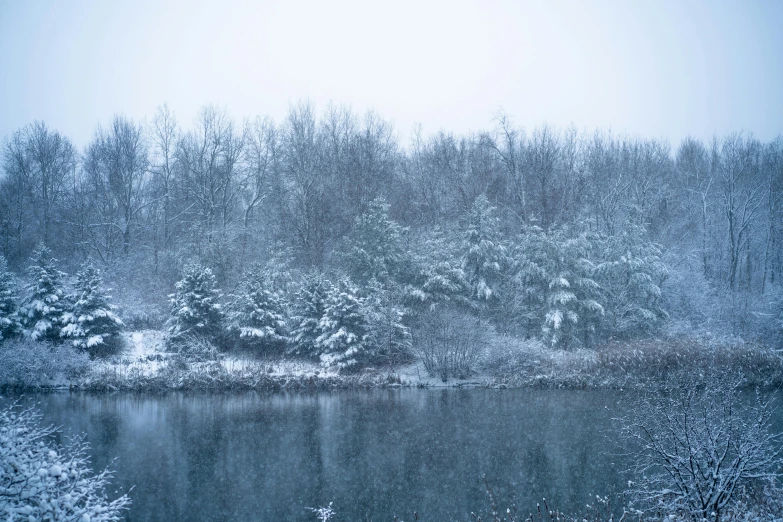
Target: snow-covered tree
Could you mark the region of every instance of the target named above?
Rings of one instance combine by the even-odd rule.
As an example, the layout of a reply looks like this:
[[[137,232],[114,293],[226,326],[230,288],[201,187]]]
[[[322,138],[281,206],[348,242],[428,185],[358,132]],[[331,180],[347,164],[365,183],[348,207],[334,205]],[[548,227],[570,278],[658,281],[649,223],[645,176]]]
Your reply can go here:
[[[600,287],[593,278],[594,267],[590,260],[591,241],[584,235],[569,237],[568,231],[558,230],[548,234],[537,228],[532,228],[526,232],[517,248],[517,273],[515,277],[518,293],[515,305],[516,312],[531,334],[539,329],[546,340],[553,346],[566,348],[575,344],[587,342],[595,331],[604,312],[604,308],[600,301]]]
[[[661,305],[661,286],[668,276],[668,269],[661,259],[661,248],[646,238],[646,232],[641,225],[630,224],[622,234],[605,238],[600,242],[603,260],[596,268],[596,273],[606,294],[606,305],[609,327],[612,334],[621,334],[630,335],[649,332],[669,316]]]
[[[63,285],[64,273],[58,270],[55,265],[57,260],[53,258],[50,250],[46,246],[42,246],[33,253],[31,260],[32,264],[28,269],[28,274],[31,281],[26,287],[27,294],[22,304],[21,309],[24,327],[33,340],[60,341],[60,331],[63,314],[66,308],[65,295]]]
[[[405,230],[389,217],[389,206],[383,198],[378,198],[370,202],[366,211],[356,218],[343,255],[348,272],[352,279],[360,284],[365,284],[372,279],[384,283],[400,276],[405,264],[405,252],[402,245],[402,235]]]
[[[228,329],[231,334],[238,338],[240,345],[262,353],[277,352],[283,349],[288,341],[288,327],[286,317],[286,311],[280,295],[273,289],[272,282],[259,268],[255,268],[245,277],[240,295],[234,296],[233,310],[228,314]]]
[[[215,277],[211,269],[196,263],[190,263],[184,267],[182,279],[175,286],[176,292],[170,295],[171,310],[168,325],[169,344],[181,350],[190,338],[219,343],[222,336],[224,314],[220,301],[222,294],[216,287]]]
[[[499,230],[499,222],[486,196],[482,194],[475,201],[472,208],[467,217],[465,234],[463,242],[462,266],[470,287],[470,298],[484,306],[489,302],[497,299],[503,270],[508,265],[508,257],[506,249],[501,240]]]
[[[17,290],[12,275],[7,267],[7,263],[4,257],[0,255],[0,341],[8,339],[20,334],[22,330],[21,318],[19,314]]]
[[[77,274],[77,279],[69,308],[63,315],[63,326],[60,333],[61,337],[72,339],[72,343],[77,348],[95,353],[107,352],[111,349],[124,325],[120,318],[113,311],[117,308],[108,302],[110,298],[101,287],[102,283],[101,272],[88,261]]]
[[[358,289],[347,280],[343,280],[331,289],[327,298],[325,311],[319,325],[320,334],[316,340],[316,345],[322,364],[326,366],[350,367],[366,361],[368,349],[368,324],[365,313],[365,301],[360,297]]]
[[[365,313],[368,324],[367,344],[372,353],[371,357],[374,361],[385,362],[392,365],[398,364],[409,356],[411,349],[411,331],[405,323],[405,318],[409,312],[402,304],[402,289],[395,287],[390,287],[372,279],[367,285],[365,301]]]
[[[21,409],[15,404],[0,411],[0,518],[11,521],[41,520],[55,522],[75,521],[84,522],[110,522],[124,520],[123,512],[129,508],[130,500],[126,494],[110,502],[105,491],[113,474],[107,469],[95,475],[89,467],[88,446],[81,438],[74,439],[71,445],[61,446],[54,441],[58,428],[41,426],[41,414],[32,409]]]
[[[332,284],[319,273],[307,275],[295,296],[294,303],[294,314],[290,321],[293,326],[291,333],[291,341],[289,352],[296,355],[319,357],[317,340],[321,334],[320,328],[321,320],[326,313],[327,301],[332,290]]]
[[[437,303],[448,302],[455,305],[468,307],[469,303],[470,286],[461,264],[458,239],[452,234],[436,229],[420,240],[420,243],[415,246],[413,259],[414,275],[409,283],[405,285],[405,304],[417,313],[434,307]]]

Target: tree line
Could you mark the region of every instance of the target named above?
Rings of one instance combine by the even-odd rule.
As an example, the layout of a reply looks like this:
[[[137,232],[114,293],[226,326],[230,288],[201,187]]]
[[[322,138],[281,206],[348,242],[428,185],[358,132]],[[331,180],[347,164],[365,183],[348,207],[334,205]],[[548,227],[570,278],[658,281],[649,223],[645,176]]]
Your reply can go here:
[[[422,317],[447,307],[508,334],[540,337],[560,346],[590,345],[612,337],[651,335],[663,324],[716,328],[727,334],[777,340],[781,331],[783,137],[764,144],[746,133],[717,137],[706,143],[688,137],[674,150],[664,141],[545,127],[526,130],[501,113],[486,131],[462,136],[442,131],[426,137],[418,128],[407,145],[400,142],[391,124],[372,111],[362,115],[331,105],[319,114],[310,103],[293,105],[282,123],[260,117],[239,122],[217,107],[204,106],[193,125],[183,129],[165,105],[148,124],[117,115],[80,151],[61,133],[38,121],[17,131],[4,142],[0,186],[0,251],[13,270],[21,270],[41,243],[72,268],[90,258],[114,285],[120,310],[129,318],[145,307],[161,322],[171,311],[167,296],[193,262],[209,268],[227,295],[256,292],[248,274],[273,267],[293,282],[291,288],[273,290],[286,296],[316,276],[355,288],[362,298],[383,295],[388,307],[405,316],[399,323],[415,332]]]

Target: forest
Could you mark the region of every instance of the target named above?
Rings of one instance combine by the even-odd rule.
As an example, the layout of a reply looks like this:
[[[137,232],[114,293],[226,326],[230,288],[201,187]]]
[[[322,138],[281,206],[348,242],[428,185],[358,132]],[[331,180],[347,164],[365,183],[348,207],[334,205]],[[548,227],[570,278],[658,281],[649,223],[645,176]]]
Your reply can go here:
[[[201,350],[308,359],[345,370],[405,362],[418,355],[433,373],[447,356],[454,374],[470,372],[473,346],[499,339],[538,340],[545,346],[568,351],[661,338],[736,339],[776,348],[783,338],[783,137],[764,144],[743,131],[702,141],[690,138],[673,145],[663,140],[544,126],[530,129],[500,111],[484,131],[464,135],[416,130],[405,144],[391,122],[373,111],[362,115],[332,104],[319,112],[310,102],[292,104],[283,122],[261,117],[239,121],[217,106],[205,106],[191,125],[182,126],[165,104],[146,122],[118,115],[98,128],[84,151],[44,122],[36,121],[4,138],[0,183],[0,335],[5,339],[22,335],[55,343],[67,343],[94,356],[113,352],[120,330],[165,329],[168,349],[184,353]]]

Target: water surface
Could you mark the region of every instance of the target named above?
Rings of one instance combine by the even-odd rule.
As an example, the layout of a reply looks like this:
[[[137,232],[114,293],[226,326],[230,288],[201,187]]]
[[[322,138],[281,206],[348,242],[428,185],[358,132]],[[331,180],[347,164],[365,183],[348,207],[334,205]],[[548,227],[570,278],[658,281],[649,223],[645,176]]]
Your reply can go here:
[[[622,489],[626,464],[617,454],[615,417],[623,413],[629,398],[618,392],[533,390],[397,389],[389,390],[324,392],[316,394],[172,394],[159,395],[60,393],[25,396],[24,403],[38,402],[46,421],[62,426],[64,434],[86,433],[92,447],[95,468],[110,465],[117,473],[113,483],[120,492],[133,488],[129,521],[210,520],[316,520],[308,508],[334,503],[338,521],[411,519],[417,510],[421,520],[471,520],[470,511],[486,511],[489,507],[482,479],[485,475],[504,507],[515,501],[522,511],[532,511],[541,499],[570,512],[579,511],[598,494],[611,496]]]

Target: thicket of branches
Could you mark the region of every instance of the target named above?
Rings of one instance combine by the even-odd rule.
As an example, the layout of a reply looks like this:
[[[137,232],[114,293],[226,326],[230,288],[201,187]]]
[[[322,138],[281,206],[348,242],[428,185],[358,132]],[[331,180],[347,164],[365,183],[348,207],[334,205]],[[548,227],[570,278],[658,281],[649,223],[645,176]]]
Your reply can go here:
[[[283,336],[302,337],[307,324],[282,324],[285,314],[298,315],[294,295],[311,272],[356,289],[368,303],[373,288],[382,288],[384,304],[377,303],[373,317],[380,323],[402,313],[402,327],[416,325],[410,318],[433,307],[468,313],[508,334],[541,338],[555,347],[589,346],[607,339],[651,335],[667,321],[685,331],[692,326],[725,334],[778,342],[782,328],[780,279],[783,266],[783,138],[764,144],[749,135],[735,134],[704,143],[690,138],[673,148],[661,141],[546,127],[526,130],[501,113],[488,131],[467,135],[415,133],[409,144],[400,143],[391,124],[372,112],[360,116],[332,105],[321,113],[301,102],[279,123],[263,117],[239,122],[215,106],[205,106],[192,126],[182,127],[164,105],[147,124],[119,116],[99,129],[83,152],[43,122],[35,122],[5,139],[0,182],[0,250],[12,270],[20,272],[39,243],[47,245],[71,273],[88,258],[103,269],[124,319],[130,326],[161,326],[168,314],[167,297],[189,263],[210,268],[217,288],[244,301],[227,319],[246,342],[283,344]],[[354,331],[332,339],[331,356],[351,358],[350,336],[378,336],[371,327],[356,323]],[[293,284],[271,283],[275,296],[244,275],[259,263]],[[332,335],[341,332],[332,316]]]

